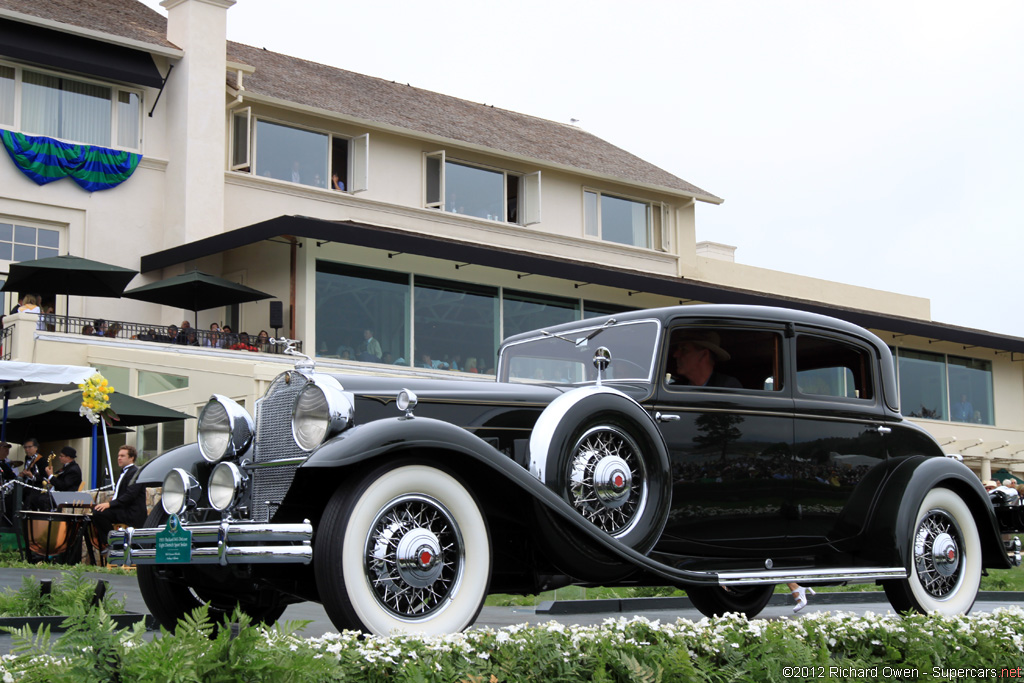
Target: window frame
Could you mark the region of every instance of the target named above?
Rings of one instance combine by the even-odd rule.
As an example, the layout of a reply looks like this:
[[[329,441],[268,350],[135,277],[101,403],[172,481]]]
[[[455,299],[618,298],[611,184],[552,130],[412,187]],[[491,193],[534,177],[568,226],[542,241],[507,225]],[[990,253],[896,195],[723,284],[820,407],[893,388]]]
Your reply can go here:
[[[254,170],[258,161],[256,148],[257,142],[256,127],[260,121],[319,135],[324,135],[327,139],[325,179],[326,187],[293,182],[289,180],[273,179],[279,181],[314,189],[332,189],[330,185],[335,139],[344,139],[348,145],[345,193],[352,194],[367,191],[369,187],[369,151],[370,137],[369,133],[353,136],[344,135],[327,129],[296,124],[286,120],[254,113],[251,107],[246,107],[231,112],[229,137],[231,142],[229,153],[229,164],[230,170],[258,177]],[[235,146],[244,141],[245,149],[244,162]],[[244,121],[245,135],[239,137],[237,128],[240,121]]]
[[[671,243],[669,238],[668,221],[668,207],[665,203],[617,192],[608,192],[589,186],[582,186],[582,234],[585,239],[594,239],[615,244],[619,244],[636,248],[660,251],[669,251]],[[646,223],[646,245],[638,245],[634,243],[626,244],[607,239],[603,236],[602,207],[601,200],[604,196],[643,205],[645,209]],[[587,233],[587,194],[593,194],[596,198],[595,218],[597,230],[596,234]]]
[[[422,205],[426,208],[432,208],[449,214],[445,201],[447,187],[446,168],[448,163],[502,174],[502,205],[504,212],[504,217],[494,222],[525,226],[541,223],[541,186],[542,176],[540,170],[528,173],[513,171],[504,168],[457,158],[450,158],[443,149],[423,153],[423,182]],[[517,195],[516,220],[510,220],[507,201],[510,177],[518,178],[519,182],[519,191]],[[437,165],[437,182],[432,182],[433,164]],[[489,219],[465,214],[472,218]]]
[[[57,70],[22,64],[8,60],[0,60],[0,66],[14,68],[14,89],[13,118],[10,122],[0,121],[0,125],[7,127],[13,131],[27,135],[47,137],[72,144],[77,144],[142,153],[144,136],[145,89],[126,87],[117,83],[68,73]],[[84,84],[102,87],[110,90],[109,105],[109,144],[104,144],[50,135],[44,132],[29,131],[24,128],[22,109],[24,101],[23,92],[24,81],[23,75],[26,70],[41,75]],[[138,97],[138,105],[136,126],[138,137],[132,146],[121,143],[119,120],[121,116],[120,97],[121,92]]]

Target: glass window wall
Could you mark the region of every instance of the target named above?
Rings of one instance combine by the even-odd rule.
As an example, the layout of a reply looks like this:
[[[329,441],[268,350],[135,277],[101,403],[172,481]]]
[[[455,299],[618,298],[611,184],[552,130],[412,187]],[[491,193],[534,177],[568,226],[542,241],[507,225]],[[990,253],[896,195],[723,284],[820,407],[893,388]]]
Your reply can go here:
[[[532,330],[546,328],[580,319],[579,301],[575,300],[524,292],[505,290],[503,298],[503,336],[508,337]]]
[[[951,407],[950,415],[952,421],[994,425],[992,373],[991,361],[950,356],[947,360],[948,364],[948,376]]]
[[[908,417],[938,420],[948,419],[947,406],[947,392],[945,359],[942,354],[938,354],[904,349],[899,349],[898,359],[901,411]]]
[[[328,168],[329,137],[325,134],[284,125],[264,120],[258,120],[256,126],[256,168],[259,176],[288,181],[319,188],[327,188],[329,179]]]
[[[323,261],[318,261],[316,281],[316,323],[317,355],[322,357],[359,360],[406,365],[410,365],[410,327],[409,323],[410,301],[410,275]],[[367,330],[379,345],[381,355],[378,360],[369,359],[368,350],[376,357],[377,346],[367,342]]]
[[[498,344],[498,289],[425,277],[415,277],[415,367],[473,371],[470,366],[475,366],[478,372],[493,372]]]

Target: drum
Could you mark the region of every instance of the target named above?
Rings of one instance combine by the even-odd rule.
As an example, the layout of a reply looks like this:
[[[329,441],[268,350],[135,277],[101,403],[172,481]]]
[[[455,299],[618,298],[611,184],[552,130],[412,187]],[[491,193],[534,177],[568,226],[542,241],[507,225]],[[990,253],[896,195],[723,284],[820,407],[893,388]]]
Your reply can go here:
[[[20,514],[22,518],[22,528],[26,546],[26,560],[33,563],[48,562],[63,564],[76,564],[82,560],[82,541],[85,529],[91,517],[82,514],[23,510]]]

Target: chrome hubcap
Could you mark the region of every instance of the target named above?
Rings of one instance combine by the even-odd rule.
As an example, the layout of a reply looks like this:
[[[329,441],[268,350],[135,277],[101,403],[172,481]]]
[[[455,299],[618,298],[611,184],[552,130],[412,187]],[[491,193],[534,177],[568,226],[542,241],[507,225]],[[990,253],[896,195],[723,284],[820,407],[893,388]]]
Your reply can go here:
[[[587,431],[577,442],[572,451],[572,456],[568,464],[569,501],[578,512],[604,531],[614,536],[620,536],[633,529],[641,517],[646,501],[647,486],[643,461],[639,447],[633,439],[616,427],[600,426]]]
[[[370,529],[365,546],[365,571],[371,590],[380,605],[395,616],[411,620],[427,617],[451,600],[461,583],[464,567],[464,549],[462,537],[449,511],[438,501],[427,496],[411,494],[397,498],[386,505],[377,516]]]
[[[943,599],[954,593],[962,578],[962,566],[960,548],[962,544],[962,534],[954,519],[943,510],[931,510],[922,520],[916,533],[914,547],[914,557],[917,574],[923,588],[930,595],[936,598]]]

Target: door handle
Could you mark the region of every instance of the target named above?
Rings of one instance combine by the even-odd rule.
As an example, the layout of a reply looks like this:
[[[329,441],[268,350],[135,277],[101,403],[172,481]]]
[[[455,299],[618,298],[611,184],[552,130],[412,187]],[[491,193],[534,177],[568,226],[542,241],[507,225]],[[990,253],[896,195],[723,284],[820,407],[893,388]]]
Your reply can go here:
[[[660,412],[656,412],[655,417],[656,421],[660,422],[664,422],[677,421],[681,419],[680,415],[670,414],[665,414]]]
[[[870,428],[868,431],[874,431],[882,435],[892,433],[892,428],[885,426],[878,425]]]

